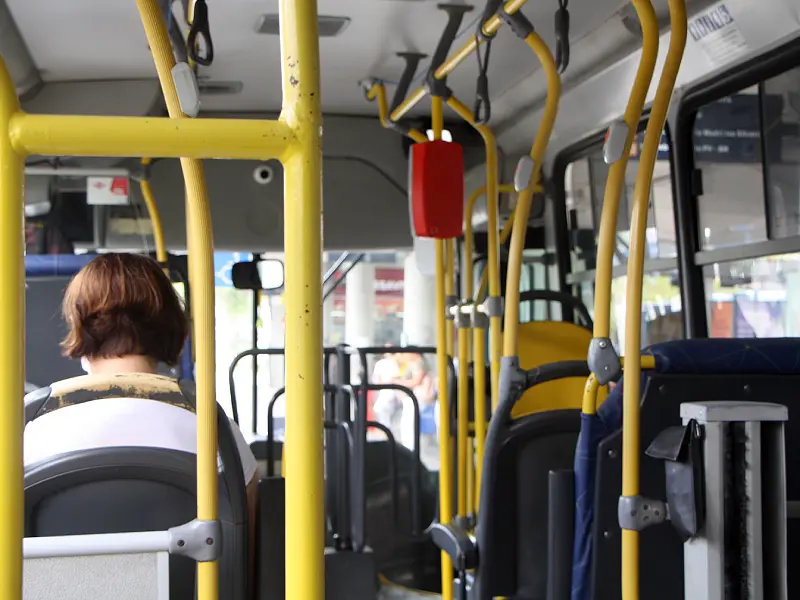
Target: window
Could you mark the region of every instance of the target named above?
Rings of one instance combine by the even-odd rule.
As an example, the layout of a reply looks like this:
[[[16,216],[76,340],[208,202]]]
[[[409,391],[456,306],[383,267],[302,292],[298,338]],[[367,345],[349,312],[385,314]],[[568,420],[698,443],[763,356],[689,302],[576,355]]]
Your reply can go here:
[[[708,265],[704,269],[706,284],[706,302],[709,327],[709,337],[726,338],[749,338],[790,337],[800,335],[800,254],[790,254],[764,257],[741,261]]]
[[[683,337],[683,322],[676,261],[677,253],[671,166],[671,143],[668,134],[665,130],[660,141],[651,184],[646,233],[644,290],[642,313],[642,346]],[[574,283],[574,290],[593,315],[594,309],[594,292],[598,237],[609,167],[603,160],[602,146],[597,146],[588,153],[568,165],[565,171],[565,200],[568,216],[569,240],[571,249],[572,273],[568,278]],[[630,222],[640,155],[645,135],[644,130],[636,135],[632,146],[619,206],[616,230],[616,243],[613,265],[611,332],[612,341],[621,352],[624,339],[627,276],[626,271],[630,239]]]
[[[695,165],[702,175],[702,194],[698,196],[698,208],[701,245],[704,250],[736,246],[800,235],[800,69],[795,69],[705,105],[697,112],[693,132]]]
[[[643,280],[642,325],[642,347],[683,337],[683,320],[677,268],[663,272],[654,271],[645,274]],[[627,306],[627,275],[621,275],[614,278],[612,282],[610,333],[611,341],[621,355],[623,352]],[[579,287],[579,294],[594,317],[594,281],[584,281]]]
[[[596,249],[609,166],[605,164],[601,147],[568,165],[565,174],[565,187],[573,272],[590,271],[596,268]],[[665,132],[660,144],[651,184],[647,231],[646,258],[672,258],[676,256],[676,244],[670,160],[670,147],[668,137]],[[639,160],[644,132],[638,134],[632,146],[619,206],[617,225],[617,242],[614,260],[615,265],[626,265],[630,235],[630,220]]]

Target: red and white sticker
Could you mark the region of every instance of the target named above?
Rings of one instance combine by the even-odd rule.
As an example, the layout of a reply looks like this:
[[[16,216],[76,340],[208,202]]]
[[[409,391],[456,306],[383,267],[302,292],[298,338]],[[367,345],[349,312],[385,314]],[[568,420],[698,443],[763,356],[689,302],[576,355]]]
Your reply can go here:
[[[92,205],[129,205],[129,179],[126,177],[87,177],[87,204]]]

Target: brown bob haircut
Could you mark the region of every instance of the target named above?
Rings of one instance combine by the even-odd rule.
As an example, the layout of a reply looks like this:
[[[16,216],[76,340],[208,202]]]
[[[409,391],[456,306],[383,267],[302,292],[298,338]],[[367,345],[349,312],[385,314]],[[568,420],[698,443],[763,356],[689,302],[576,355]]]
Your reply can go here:
[[[188,321],[182,304],[170,281],[157,262],[145,256],[125,253],[100,254],[78,272],[67,288],[63,302],[63,313],[69,332],[61,344],[64,355],[73,358],[109,358],[133,355],[145,356],[170,365],[177,364],[188,333]]]

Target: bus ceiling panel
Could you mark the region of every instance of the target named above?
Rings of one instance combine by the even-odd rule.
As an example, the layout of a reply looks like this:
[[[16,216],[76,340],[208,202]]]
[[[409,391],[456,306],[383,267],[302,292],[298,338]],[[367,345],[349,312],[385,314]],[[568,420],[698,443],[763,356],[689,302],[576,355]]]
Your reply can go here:
[[[133,1],[99,2],[95,0],[5,0],[44,81],[139,79],[153,77],[153,64]],[[447,19],[434,1],[404,0],[319,0],[320,15],[350,18],[349,24],[336,36],[321,38],[323,108],[326,113],[353,114],[374,114],[374,108],[365,102],[356,82],[369,74],[396,83],[402,70],[402,62],[395,54],[400,51],[418,51],[431,55]],[[228,0],[222,3],[208,2],[215,53],[214,64],[200,69],[201,84],[226,83],[216,93],[203,95],[204,110],[278,110],[281,104],[279,36],[256,31],[264,15],[277,12],[277,2],[259,2],[251,0]],[[491,90],[497,94],[539,69],[537,63],[511,32],[502,30],[494,44],[490,68]],[[571,0],[571,35],[576,40],[597,28],[619,8],[619,0]],[[549,44],[554,47],[553,23],[557,0],[530,0],[523,10]],[[448,79],[457,96],[470,103],[474,96],[478,62],[468,59]],[[484,2],[471,2],[476,8],[466,16],[455,48],[473,35]],[[423,102],[417,110],[427,115],[429,103]],[[423,61],[417,83],[428,66]]]
[[[153,77],[148,79],[97,81],[72,81],[43,83],[37,92],[29,99],[23,99],[22,106],[27,113],[39,114],[130,116],[146,116],[155,112],[164,113],[161,88],[157,79]]]
[[[384,130],[374,118],[327,117],[325,123],[327,133],[323,166],[324,228],[325,249],[331,250],[411,247],[411,240],[406,189],[407,163],[395,133]],[[204,161],[216,249],[260,252],[283,249],[283,169],[276,160],[265,163],[254,161]],[[161,212],[167,244],[171,250],[185,249],[184,183],[177,160],[164,160],[153,163],[151,182]],[[108,244],[130,245],[130,239],[113,239]],[[132,193],[138,201],[138,186],[132,186]]]
[[[37,68],[4,0],[0,0],[0,54],[5,60],[18,94],[23,96],[29,93],[34,93],[41,83],[41,79]]]
[[[760,0],[756,3],[745,0],[728,0],[711,4],[708,0],[689,3],[689,39],[675,89],[691,87],[750,58],[800,35],[796,0]],[[607,127],[609,123],[623,114],[641,54],[637,44],[630,50],[632,35],[619,19],[611,19],[595,32],[574,44],[572,56],[596,56],[594,61],[575,68],[573,80],[567,77],[560,104],[559,114],[546,156],[546,168],[551,165],[558,152]],[[499,128],[499,141],[508,154],[521,153],[530,143],[530,132],[535,130],[542,113],[542,105],[534,100],[525,107],[505,105],[506,113],[517,112],[503,115],[504,122]],[[652,101],[668,46],[669,36],[667,32],[661,35],[658,61],[647,101]],[[545,88],[536,73],[532,78],[506,93],[503,97],[531,96],[530,90]],[[614,51],[607,41],[618,39],[618,50]],[[502,99],[497,100],[498,111],[504,107]]]

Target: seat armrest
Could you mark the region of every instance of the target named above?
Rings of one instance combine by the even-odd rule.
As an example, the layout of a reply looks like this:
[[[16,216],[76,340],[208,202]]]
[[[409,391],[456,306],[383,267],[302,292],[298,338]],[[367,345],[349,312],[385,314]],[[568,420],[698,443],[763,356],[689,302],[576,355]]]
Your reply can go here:
[[[435,545],[449,556],[455,569],[460,572],[476,568],[478,564],[478,548],[474,539],[462,528],[454,524],[444,524],[436,523],[431,528],[431,537]]]

